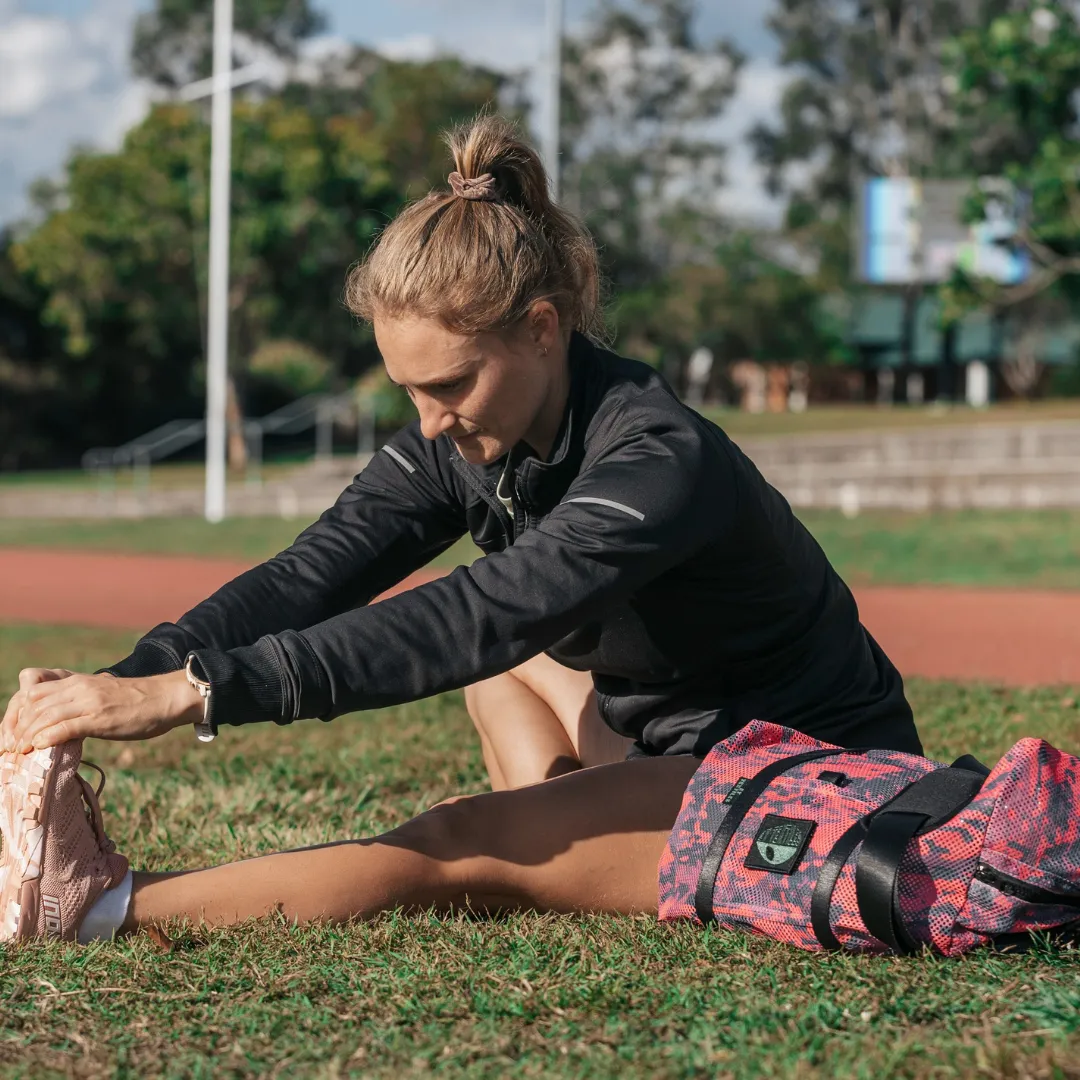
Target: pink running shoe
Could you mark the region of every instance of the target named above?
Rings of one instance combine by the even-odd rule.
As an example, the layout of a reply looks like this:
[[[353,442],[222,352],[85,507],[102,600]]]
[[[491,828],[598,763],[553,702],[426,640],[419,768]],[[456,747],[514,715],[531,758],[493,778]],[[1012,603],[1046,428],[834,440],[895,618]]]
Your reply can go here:
[[[82,752],[82,740],[77,740],[29,753],[0,753],[0,828],[5,846],[0,864],[0,940],[48,935],[75,941],[81,921],[102,892],[121,883],[128,869],[128,859],[115,853],[115,845],[105,836],[98,798],[105,781],[100,769],[102,784],[96,791],[78,773]]]

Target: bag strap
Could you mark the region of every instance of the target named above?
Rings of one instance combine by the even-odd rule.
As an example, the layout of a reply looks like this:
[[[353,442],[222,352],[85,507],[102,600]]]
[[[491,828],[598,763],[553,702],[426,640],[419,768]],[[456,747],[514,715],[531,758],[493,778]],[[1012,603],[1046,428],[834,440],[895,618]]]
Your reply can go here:
[[[974,756],[969,754],[964,754],[957,758],[951,765],[952,768],[963,769],[979,773],[986,777],[990,775],[991,769]]]
[[[875,816],[870,825],[856,864],[856,895],[860,915],[868,932],[896,953],[906,955],[913,953],[917,947],[902,921],[898,896],[899,866],[908,845],[928,820],[925,814],[906,812],[889,812]]]
[[[904,926],[899,899],[899,876],[900,864],[909,845],[916,836],[937,828],[961,811],[981,789],[986,776],[966,769],[949,767],[928,773],[909,786],[888,804],[870,817],[868,828],[856,864],[856,896],[859,912],[868,932],[898,953],[910,954],[919,947]]]
[[[845,831],[836,842],[823,863],[812,895],[810,911],[812,928],[815,936],[825,950],[838,951],[842,946],[831,929],[831,907],[834,891],[841,872],[851,854],[867,835],[871,813],[858,820]]]
[[[734,800],[713,837],[703,861],[695,892],[695,906],[698,917],[704,925],[714,921],[713,902],[716,878],[732,837],[746,815],[775,778],[805,762],[839,754],[857,754],[865,751],[833,748],[810,751],[780,759],[759,771],[746,783],[738,797]]]
[[[922,781],[917,781],[902,790],[889,801],[857,821],[844,832],[836,842],[823,863],[812,895],[810,912],[812,928],[819,943],[826,949],[833,952],[842,947],[831,928],[831,906],[836,885],[843,868],[856,848],[867,839],[871,824],[877,816],[904,806],[913,807],[911,796],[906,804],[897,805],[898,801]],[[946,797],[940,791],[932,827],[942,823],[959,811],[977,791],[975,777],[987,768],[968,756],[957,760],[951,768],[972,773],[976,776],[962,778],[961,788],[954,789],[951,797]],[[872,914],[870,919],[884,931],[891,931],[896,941],[902,940],[892,921],[879,923]],[[868,907],[874,906],[872,886],[863,884]],[[892,884],[883,887],[888,896],[892,896]],[[980,768],[965,768],[969,759]],[[920,790],[921,795],[927,793],[925,784]],[[935,770],[934,775],[948,770]],[[941,786],[942,780],[932,782]],[[928,815],[924,814],[923,821],[928,820]]]

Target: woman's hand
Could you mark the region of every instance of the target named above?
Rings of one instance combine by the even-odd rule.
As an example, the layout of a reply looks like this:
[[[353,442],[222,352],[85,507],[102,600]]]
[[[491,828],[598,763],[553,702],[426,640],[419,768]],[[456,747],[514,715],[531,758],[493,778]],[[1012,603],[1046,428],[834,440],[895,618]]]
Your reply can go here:
[[[26,752],[59,744],[77,738],[93,737],[116,740],[138,740],[151,738],[202,717],[202,700],[181,671],[144,678],[121,679],[108,675],[75,674],[62,669],[28,669],[20,675],[20,689],[12,698],[0,727],[0,750]]]

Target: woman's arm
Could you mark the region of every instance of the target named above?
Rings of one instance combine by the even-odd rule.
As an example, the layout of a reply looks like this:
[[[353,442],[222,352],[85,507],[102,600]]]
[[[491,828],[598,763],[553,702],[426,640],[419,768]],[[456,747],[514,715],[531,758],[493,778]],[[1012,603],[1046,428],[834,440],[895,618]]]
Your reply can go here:
[[[540,525],[523,533],[510,548],[384,602],[336,614],[308,628],[267,634],[254,644],[225,649],[202,646],[193,650],[195,672],[211,684],[211,720],[215,725],[320,718],[412,700],[488,677],[523,662],[720,537],[728,527],[734,498],[734,475],[726,456],[694,429],[681,425],[632,433],[613,442],[602,458],[579,475],[556,508]],[[15,726],[18,739],[51,746],[64,735],[140,738],[155,725],[133,712],[129,723],[105,724],[102,711],[60,704],[63,694],[39,689],[33,706]]]
[[[735,477],[724,452],[692,425],[655,423],[651,429],[633,431],[609,444],[602,457],[581,472],[554,511],[538,526],[521,534],[510,548],[377,605],[336,615],[308,629],[268,635],[254,644],[229,650],[196,649],[195,664],[212,685],[213,719],[223,724],[320,718],[412,700],[488,677],[524,661],[634,592],[720,536],[730,522]]]
[[[455,493],[445,450],[423,438],[415,422],[397,434],[374,458],[316,523],[304,530],[287,550],[232,580],[174,623],[162,623],[142,638],[128,657],[102,671],[122,677],[150,676],[180,669],[189,651],[205,649],[226,651],[284,631],[302,630],[366,603],[447,548],[466,531],[463,506]]]

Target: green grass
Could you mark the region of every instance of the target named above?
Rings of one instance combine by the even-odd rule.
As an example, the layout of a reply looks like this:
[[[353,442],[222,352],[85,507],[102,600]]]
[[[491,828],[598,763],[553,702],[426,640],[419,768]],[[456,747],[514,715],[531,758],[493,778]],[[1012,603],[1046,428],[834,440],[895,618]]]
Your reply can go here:
[[[309,522],[275,518],[234,518],[212,525],[199,517],[129,519],[0,519],[0,547],[41,547],[50,549],[161,555],[179,555],[243,560],[253,563],[269,558],[289,546]],[[464,538],[434,561],[433,565],[451,567],[470,561],[480,554],[469,538]]]
[[[1080,511],[1041,511],[968,511],[915,514],[871,512],[849,521],[837,513],[816,511],[800,513],[843,577],[852,584],[914,583],[1059,588],[1080,588]],[[197,518],[153,519],[136,520],[44,520],[14,519],[0,521],[0,546],[36,546],[130,553],[198,555],[260,561],[287,547],[305,524],[274,519],[237,518],[213,526]],[[453,566],[476,557],[479,551],[466,538],[434,562],[440,566]]]
[[[1005,587],[1080,588],[1080,512],[1064,510],[1018,511],[943,511],[927,514],[906,514],[898,512],[872,512],[850,520],[835,512],[801,512],[800,516],[819,541],[836,568],[849,584],[939,584]]]
[[[985,409],[973,409],[965,405],[930,404],[923,406],[904,406],[882,407],[864,404],[830,405],[815,406],[800,414],[786,413],[747,414],[734,408],[706,406],[701,411],[734,437],[854,432],[868,430],[904,430],[974,424],[1039,422],[1058,420],[1080,420],[1080,399],[1055,399],[1035,402],[1011,402],[996,404]]]
[[[34,489],[49,491],[57,489],[96,490],[105,483],[97,473],[79,469],[63,469],[49,470],[42,469],[13,472],[0,472],[0,491]],[[149,472],[149,487],[153,490],[169,490],[201,487],[204,482],[204,465],[200,462],[179,462],[168,461],[154,465]],[[278,479],[288,475],[311,460],[309,456],[285,460],[264,462],[260,471],[264,480]],[[118,490],[130,489],[136,482],[130,467],[117,471],[114,482]],[[241,485],[245,482],[245,474],[230,471],[230,483]]]
[[[819,957],[743,935],[658,925],[649,918],[515,916],[491,921],[390,914],[367,924],[336,928],[294,928],[266,919],[230,929],[181,934],[171,955],[145,937],[86,947],[33,943],[0,953],[0,1076],[330,1077],[707,1077],[1080,1077],[1080,952],[1043,950],[1019,957],[977,953],[956,961]],[[449,794],[474,791],[485,785],[480,755],[458,693],[334,722],[230,731],[207,749],[182,731],[144,745],[91,744],[88,755],[110,769],[104,802],[110,833],[140,868],[184,868],[388,828]],[[1004,691],[915,681],[909,691],[931,755],[972,751],[991,761],[1018,738],[1035,732],[1074,752],[1080,745],[1078,690]],[[133,641],[130,634],[80,629],[0,627],[0,696],[13,689],[18,668],[38,663],[92,669],[119,657]]]

